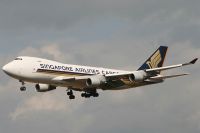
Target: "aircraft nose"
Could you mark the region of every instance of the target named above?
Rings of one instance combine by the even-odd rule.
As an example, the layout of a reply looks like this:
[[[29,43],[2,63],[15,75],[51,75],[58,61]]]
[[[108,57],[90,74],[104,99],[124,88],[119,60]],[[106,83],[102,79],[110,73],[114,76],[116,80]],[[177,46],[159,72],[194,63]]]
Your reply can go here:
[[[2,69],[4,72],[8,74],[11,73],[11,69],[10,64],[7,64],[3,66]]]
[[[8,75],[14,77],[19,76],[20,72],[19,69],[18,64],[15,63],[15,62],[11,62],[2,67],[2,70]]]
[[[5,73],[6,72],[8,71],[8,65],[7,64],[3,66],[2,69]]]

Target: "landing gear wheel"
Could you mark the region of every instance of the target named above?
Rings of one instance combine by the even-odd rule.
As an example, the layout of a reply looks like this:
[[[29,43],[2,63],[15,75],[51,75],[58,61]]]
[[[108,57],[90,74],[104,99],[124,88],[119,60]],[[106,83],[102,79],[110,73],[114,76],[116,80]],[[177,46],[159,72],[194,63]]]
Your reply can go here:
[[[82,93],[81,96],[81,97],[85,97],[86,93]]]
[[[73,95],[73,91],[71,90],[67,92],[67,94],[68,96]]]
[[[26,87],[25,86],[21,86],[23,87],[20,87],[21,92],[22,91],[26,91]]]
[[[70,95],[69,98],[70,99],[75,99],[75,96],[74,95]]]
[[[69,92],[67,92],[67,96],[68,94],[69,96],[73,94]]]
[[[69,97],[69,99],[75,99],[75,96],[73,95],[73,91],[70,89],[67,90],[67,94]],[[68,90],[69,90],[69,91],[68,92]]]
[[[86,93],[85,96],[85,98],[90,98],[91,95]]]
[[[98,93],[94,93],[93,96],[94,97],[98,97],[100,95]]]
[[[21,92],[22,91],[26,91],[26,87],[24,86],[25,84],[25,82],[21,80],[18,81],[21,82],[22,86],[23,87],[20,87]]]
[[[89,93],[91,92],[84,92],[86,93],[81,93],[81,97],[90,98],[91,96],[96,97],[100,96],[99,95],[99,93],[95,92]]]

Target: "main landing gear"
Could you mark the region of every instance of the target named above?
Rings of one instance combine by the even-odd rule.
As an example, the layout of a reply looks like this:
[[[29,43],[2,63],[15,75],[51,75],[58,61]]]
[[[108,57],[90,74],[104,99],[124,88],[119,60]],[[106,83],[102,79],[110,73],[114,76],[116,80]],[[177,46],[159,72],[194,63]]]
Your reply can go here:
[[[20,88],[21,91],[26,91],[25,82],[20,80],[19,82],[23,83],[22,84],[22,86]]]
[[[99,95],[96,90],[96,89],[92,91],[86,91],[80,95],[82,96],[80,97],[90,98],[91,96],[96,97],[100,96]]]
[[[98,94],[96,90],[92,91],[86,91],[80,95],[82,96],[80,97],[89,98],[93,96],[94,97],[98,97],[99,96],[99,92]],[[69,95],[69,99],[75,99],[75,97],[73,93],[72,89],[68,89],[67,92],[68,97]]]
[[[69,99],[75,99],[75,95],[74,97],[73,92],[74,91],[70,90],[67,92],[67,94],[69,97]]]
[[[99,95],[97,92],[93,93],[92,93],[84,92],[86,93],[82,93],[81,96],[81,97],[90,98],[91,96],[96,97],[100,96]]]

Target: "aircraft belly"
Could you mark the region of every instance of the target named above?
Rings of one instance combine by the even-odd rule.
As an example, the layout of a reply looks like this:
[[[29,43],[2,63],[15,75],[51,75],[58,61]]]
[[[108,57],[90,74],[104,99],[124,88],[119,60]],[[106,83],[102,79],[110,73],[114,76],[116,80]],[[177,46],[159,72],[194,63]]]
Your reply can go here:
[[[84,90],[82,89],[87,87],[85,82],[81,81],[67,81],[69,82],[64,81],[60,82],[56,81],[53,81],[54,83],[54,85],[64,87],[70,88],[78,90]],[[52,81],[50,82],[52,83]]]
[[[26,81],[34,83],[38,83],[49,84],[53,85],[58,86],[69,88],[73,88],[77,90],[84,90],[84,88],[88,88],[85,81],[83,80],[78,80],[80,81],[75,80],[69,81],[57,81],[51,80],[57,77],[58,75],[46,73],[35,73],[35,74],[31,76],[33,77],[27,78],[26,78],[25,82]],[[109,81],[109,82],[105,84],[100,86],[101,87],[97,87],[97,89],[108,90],[121,90],[133,88],[137,87],[152,84],[156,84],[154,83],[145,81],[141,82],[133,82],[129,80],[123,79],[119,80],[117,80]],[[64,76],[68,77],[73,75],[69,75],[65,74]],[[72,76],[76,77],[75,75]]]

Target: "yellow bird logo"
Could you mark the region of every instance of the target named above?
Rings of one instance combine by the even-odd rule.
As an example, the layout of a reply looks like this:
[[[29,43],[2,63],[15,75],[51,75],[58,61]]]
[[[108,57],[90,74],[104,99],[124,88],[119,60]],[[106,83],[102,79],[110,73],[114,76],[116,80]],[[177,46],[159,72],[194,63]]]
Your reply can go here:
[[[157,68],[158,66],[158,65],[162,59],[161,60],[161,55],[159,50],[149,59],[151,60],[147,61],[147,66],[148,64],[149,68]]]

